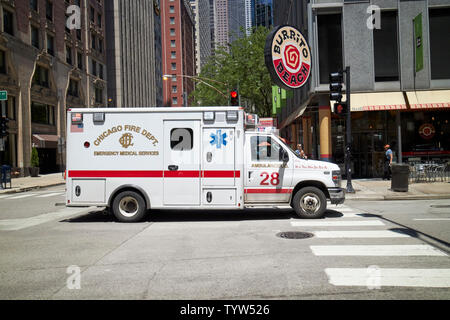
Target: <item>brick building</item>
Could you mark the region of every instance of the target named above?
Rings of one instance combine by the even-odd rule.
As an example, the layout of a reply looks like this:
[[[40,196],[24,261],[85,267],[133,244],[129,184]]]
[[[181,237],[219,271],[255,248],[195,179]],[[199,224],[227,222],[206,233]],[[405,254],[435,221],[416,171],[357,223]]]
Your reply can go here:
[[[194,76],[195,72],[195,53],[194,30],[195,22],[192,10],[188,0],[163,0],[161,3],[161,19],[162,37],[163,75],[169,75],[163,83],[163,88],[164,106],[184,106],[189,105],[188,97],[194,88],[194,82],[190,77]]]
[[[5,149],[1,154],[1,163],[10,165],[21,175],[28,175],[32,147],[36,147],[39,155],[41,173],[56,172],[63,168],[65,159],[64,140],[66,129],[66,109],[77,107],[100,107],[106,104],[106,93],[104,0],[9,0],[0,2],[0,16],[2,20],[0,24],[0,90],[8,90],[8,100],[1,112],[9,118],[9,134],[4,143]],[[68,19],[81,22],[81,28],[70,29],[65,25]],[[79,10],[66,12],[70,5],[78,6]]]

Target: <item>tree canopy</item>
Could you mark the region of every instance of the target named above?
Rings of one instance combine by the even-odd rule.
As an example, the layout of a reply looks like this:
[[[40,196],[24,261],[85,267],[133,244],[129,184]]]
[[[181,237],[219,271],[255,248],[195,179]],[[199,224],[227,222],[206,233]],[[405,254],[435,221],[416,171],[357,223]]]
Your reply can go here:
[[[205,106],[228,105],[229,92],[233,90],[238,89],[242,106],[247,107],[248,111],[256,112],[259,116],[264,117],[271,116],[272,104],[272,85],[269,73],[265,65],[264,54],[264,50],[266,38],[269,32],[267,28],[261,26],[254,29],[251,35],[242,37],[229,44],[227,48],[219,48],[203,67],[201,72],[198,76],[195,89],[191,94],[194,106]]]

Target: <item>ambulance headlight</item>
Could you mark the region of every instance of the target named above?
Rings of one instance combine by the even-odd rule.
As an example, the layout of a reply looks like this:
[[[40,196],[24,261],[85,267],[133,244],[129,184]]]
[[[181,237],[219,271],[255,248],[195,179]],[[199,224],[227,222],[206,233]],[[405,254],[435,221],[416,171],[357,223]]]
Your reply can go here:
[[[214,121],[215,117],[215,113],[211,111],[207,112],[204,112],[203,116],[203,120],[206,121]]]
[[[232,121],[237,121],[238,119],[238,112],[236,111],[227,111],[227,115],[226,116],[227,120]]]

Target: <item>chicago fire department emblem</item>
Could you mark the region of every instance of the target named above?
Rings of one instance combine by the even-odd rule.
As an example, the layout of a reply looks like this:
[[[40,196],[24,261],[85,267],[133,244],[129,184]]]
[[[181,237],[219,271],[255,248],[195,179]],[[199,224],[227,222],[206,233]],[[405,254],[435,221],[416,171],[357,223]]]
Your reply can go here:
[[[311,71],[311,52],[306,40],[299,30],[291,26],[281,26],[273,29],[266,39],[265,52],[265,62],[274,82],[278,85],[287,89],[297,89],[303,86],[309,78]]]
[[[133,146],[134,144],[132,143],[133,135],[129,133],[124,133],[126,134],[123,134],[119,140],[119,141],[123,148],[128,148],[129,146]]]

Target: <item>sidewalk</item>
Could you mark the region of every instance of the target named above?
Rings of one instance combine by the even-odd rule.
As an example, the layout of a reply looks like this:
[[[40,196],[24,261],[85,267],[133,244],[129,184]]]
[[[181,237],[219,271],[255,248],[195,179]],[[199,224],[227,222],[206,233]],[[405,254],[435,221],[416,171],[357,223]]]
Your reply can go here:
[[[391,185],[391,181],[384,181],[380,179],[353,179],[352,184],[355,194],[346,193],[346,200],[407,200],[446,199],[450,199],[450,182],[414,183],[409,184],[408,192],[395,192],[390,190]],[[60,185],[65,183],[62,173],[42,175],[38,177],[34,177],[12,178],[12,189],[0,190],[0,194],[22,192],[38,188]],[[344,179],[341,186],[346,188],[347,183]]]
[[[39,177],[31,177],[13,178],[11,184],[12,188],[9,190],[9,184],[7,184],[8,189],[0,189],[0,194],[14,193],[28,191],[28,190],[59,185],[63,185],[65,182],[63,175],[65,173],[55,173],[53,174],[39,175]]]
[[[352,179],[352,186],[356,193],[346,193],[346,200],[416,200],[439,199],[450,199],[450,182],[439,182],[417,183],[409,183],[408,188],[408,192],[399,192],[391,191],[391,181],[384,181],[380,179]],[[347,180],[342,180],[342,187],[346,188],[347,184]]]

